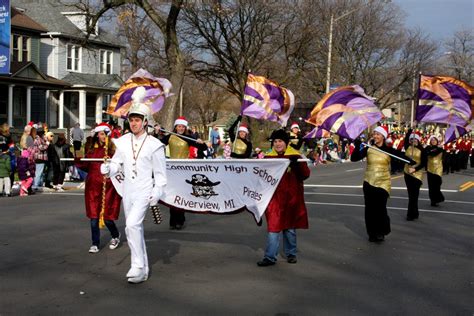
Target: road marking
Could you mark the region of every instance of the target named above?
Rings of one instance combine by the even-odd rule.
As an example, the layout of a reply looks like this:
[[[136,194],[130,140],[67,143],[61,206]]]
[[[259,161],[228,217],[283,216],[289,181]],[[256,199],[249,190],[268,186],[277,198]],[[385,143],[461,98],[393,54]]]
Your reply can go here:
[[[400,178],[404,176],[405,175],[401,175],[397,176],[391,177],[392,180]]]
[[[305,195],[322,195],[341,196],[348,196],[359,197],[363,197],[363,195],[361,194],[353,194],[333,193],[329,193],[311,192],[304,192]],[[469,204],[474,204],[474,202],[462,201],[448,200],[443,201],[449,203]],[[391,199],[399,199],[408,200],[408,198],[407,197],[395,196],[390,196]],[[430,201],[430,199],[424,198],[419,198],[420,201]]]
[[[462,192],[467,190],[471,188],[472,187],[474,187],[474,181],[471,181],[467,182],[460,186],[460,190],[458,190]]]
[[[332,203],[318,202],[306,202],[306,204],[321,205],[343,206],[356,207],[365,207],[365,205],[355,204]],[[474,213],[453,212],[449,211],[441,211],[433,210],[419,209],[419,212],[435,213],[452,214],[457,215],[461,215],[474,216]],[[405,210],[406,212],[406,208],[396,207],[387,207],[387,209],[401,210]]]
[[[346,172],[351,172],[356,171],[363,170],[363,168],[358,168],[354,169],[346,170]]]
[[[323,188],[327,187],[328,188],[362,188],[362,185],[327,185],[309,184],[304,184],[304,187],[313,188],[321,187]],[[453,193],[458,192],[458,190],[443,189],[440,191],[445,192]],[[406,190],[406,187],[393,187],[390,189],[395,190]],[[424,191],[428,191],[428,189],[426,188],[422,188],[419,190]]]

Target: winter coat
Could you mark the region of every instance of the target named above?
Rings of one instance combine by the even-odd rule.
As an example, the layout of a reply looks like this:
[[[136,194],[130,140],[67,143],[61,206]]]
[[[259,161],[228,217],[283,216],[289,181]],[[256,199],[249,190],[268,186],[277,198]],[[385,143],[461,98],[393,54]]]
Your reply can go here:
[[[7,154],[0,153],[0,178],[10,177],[11,167],[10,156]]]
[[[27,157],[17,157],[17,162],[18,176],[20,180],[25,180],[29,178],[30,177],[34,178],[35,176],[35,164],[29,162],[29,158]]]
[[[88,218],[95,219],[99,218],[102,206],[103,176],[100,172],[100,166],[103,162],[76,162],[76,166],[80,169],[88,172],[85,184],[85,190],[84,197],[85,195],[86,214]],[[120,212],[121,196],[118,194],[109,178],[106,178],[106,187],[104,217],[105,220],[117,220]],[[86,154],[85,158],[104,158],[104,154],[105,152],[104,147],[97,146],[90,152]]]
[[[308,220],[307,211],[304,199],[304,190],[303,181],[309,177],[310,171],[306,162],[295,162],[290,164],[287,170],[284,174],[269,204],[265,213],[269,232],[279,232],[286,229],[293,229],[297,228],[308,229]],[[264,158],[289,158],[293,156],[301,157],[300,153],[292,147],[288,146],[286,152],[280,155],[273,150]]]
[[[53,169],[59,170],[61,172],[67,172],[67,169],[71,164],[66,161],[61,161],[60,158],[73,158],[72,152],[70,150],[70,145],[66,143],[60,144],[55,143],[57,144],[50,144],[48,147],[48,160],[52,165]]]

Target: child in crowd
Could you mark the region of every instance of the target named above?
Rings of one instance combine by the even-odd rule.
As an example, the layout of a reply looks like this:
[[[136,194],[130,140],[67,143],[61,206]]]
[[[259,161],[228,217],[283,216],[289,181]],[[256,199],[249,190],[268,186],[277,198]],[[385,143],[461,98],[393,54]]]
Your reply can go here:
[[[28,196],[28,191],[32,184],[33,180],[35,176],[35,165],[29,161],[31,154],[29,150],[25,149],[21,152],[21,157],[17,158],[17,163],[18,175],[21,182],[20,196]]]
[[[10,157],[8,153],[8,151],[4,152],[0,152],[0,194],[1,196],[3,190],[5,195],[10,196],[10,191],[11,187],[10,178],[11,166]]]

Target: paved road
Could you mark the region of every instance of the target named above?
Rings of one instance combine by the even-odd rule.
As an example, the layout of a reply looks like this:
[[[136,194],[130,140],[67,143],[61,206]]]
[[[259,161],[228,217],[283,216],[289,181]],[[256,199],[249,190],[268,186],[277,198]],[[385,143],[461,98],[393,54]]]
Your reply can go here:
[[[167,227],[168,213],[162,225],[154,225],[150,216],[144,224],[152,273],[148,281],[139,285],[129,285],[124,278],[129,266],[129,252],[126,242],[113,252],[105,247],[96,255],[88,255],[90,233],[80,190],[57,194],[39,194],[25,198],[0,198],[0,315],[104,315],[112,313],[119,315],[141,314],[146,315],[348,315],[474,315],[473,292],[474,281],[473,252],[474,188],[465,184],[474,180],[472,171],[446,176],[443,185],[448,202],[437,208],[431,207],[424,190],[420,197],[421,218],[414,222],[405,222],[406,190],[394,189],[389,203],[392,231],[385,243],[379,245],[367,242],[363,217],[363,200],[361,187],[363,162],[314,167],[306,188],[306,199],[309,209],[310,229],[298,231],[299,261],[293,266],[280,259],[276,266],[261,268],[254,264],[262,257],[266,234],[265,225],[259,228],[248,213],[224,216],[187,214],[188,226],[184,231],[170,231]],[[395,176],[392,186],[404,188],[403,178]],[[122,217],[118,222],[123,235],[124,222]],[[103,247],[110,237],[104,236]]]

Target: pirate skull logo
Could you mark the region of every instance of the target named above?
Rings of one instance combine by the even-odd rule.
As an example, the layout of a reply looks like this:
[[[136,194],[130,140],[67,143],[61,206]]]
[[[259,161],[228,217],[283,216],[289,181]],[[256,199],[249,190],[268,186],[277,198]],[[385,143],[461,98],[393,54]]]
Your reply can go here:
[[[214,192],[213,187],[221,183],[219,182],[221,181],[214,182],[210,181],[205,175],[201,174],[193,174],[191,180],[185,180],[187,183],[192,185],[193,191],[191,194],[196,197],[200,197],[205,199],[209,199],[212,195],[213,196],[219,195],[218,194]]]

